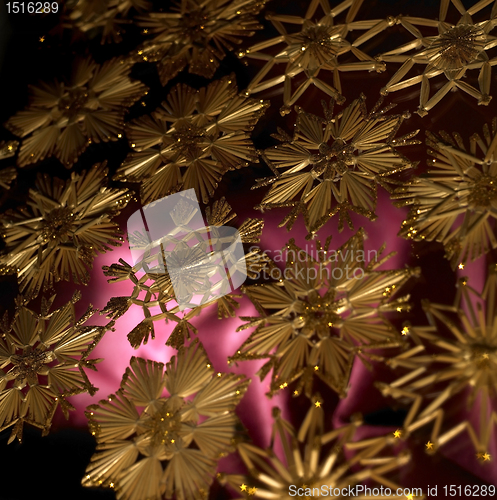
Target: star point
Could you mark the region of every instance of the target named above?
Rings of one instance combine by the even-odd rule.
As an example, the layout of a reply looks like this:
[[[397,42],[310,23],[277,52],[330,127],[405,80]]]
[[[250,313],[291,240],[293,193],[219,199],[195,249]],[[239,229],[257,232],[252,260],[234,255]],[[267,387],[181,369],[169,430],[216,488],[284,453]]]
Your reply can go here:
[[[321,402],[319,401],[317,401],[314,403],[316,408],[320,408],[321,406]]]
[[[430,441],[428,441],[425,445],[427,450],[433,450],[433,448],[434,444]]]
[[[43,43],[45,40],[45,36],[41,36],[39,39],[39,42]]]
[[[242,491],[246,491],[247,489],[247,485],[245,484],[241,484],[240,486],[240,490]]]
[[[402,434],[401,430],[397,429],[393,434],[396,439],[400,438]]]
[[[252,496],[256,494],[257,488],[255,487],[253,487],[248,489],[248,494]]]

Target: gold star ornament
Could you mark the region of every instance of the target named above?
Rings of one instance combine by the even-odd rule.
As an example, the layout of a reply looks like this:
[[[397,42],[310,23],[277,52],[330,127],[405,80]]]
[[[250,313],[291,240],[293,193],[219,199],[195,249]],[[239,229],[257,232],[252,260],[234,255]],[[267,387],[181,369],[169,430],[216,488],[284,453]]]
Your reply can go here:
[[[413,344],[407,351],[398,356],[386,360],[387,365],[400,372],[400,378],[389,384],[376,382],[383,395],[407,403],[408,411],[401,434],[407,437],[414,432],[427,427],[431,429],[430,439],[426,445],[427,450],[434,451],[463,433],[467,433],[475,449],[481,456],[489,447],[497,425],[497,414],[493,408],[497,397],[497,308],[495,300],[497,293],[497,270],[493,264],[482,293],[478,293],[468,285],[467,278],[460,279],[454,305],[434,304],[425,300],[423,307],[429,322],[429,326],[412,326],[410,338]],[[474,427],[471,412],[476,406],[479,425]],[[458,421],[452,417],[462,410],[468,414]]]
[[[195,189],[198,199],[207,204],[225,172],[246,166],[253,162],[258,162],[258,156],[250,137],[251,131],[268,106],[267,102],[250,99],[238,93],[234,76],[229,76],[213,82],[198,91],[184,84],[173,87],[163,105],[152,114],[133,121],[128,125],[127,134],[134,152],[129,155],[117,172],[116,179],[131,182],[141,182],[141,199],[144,204],[180,190]]]
[[[459,0],[440,0],[439,20],[405,16],[399,16],[399,22],[414,39],[406,44],[378,56],[379,60],[387,63],[403,63],[382,90],[383,95],[421,84],[420,103],[417,113],[423,117],[452,90],[460,90],[477,99],[479,105],[488,105],[491,99],[490,92],[492,67],[497,64],[497,57],[489,57],[489,51],[497,46],[497,38],[490,34],[497,24],[495,13],[495,3],[481,22],[475,22],[472,18],[494,2],[486,0],[475,3],[467,10]],[[449,8],[452,4],[461,17],[455,25],[446,20]],[[468,83],[467,79],[474,70],[478,70],[478,89]],[[436,82],[438,90],[432,94],[430,87],[430,81]],[[438,34],[432,36],[424,35],[434,28],[438,30]],[[421,70],[415,71],[419,65]]]
[[[311,397],[314,377],[318,377],[341,396],[345,395],[353,360],[357,357],[368,366],[368,350],[400,346],[401,337],[387,318],[390,312],[408,310],[408,296],[397,295],[403,284],[418,271],[408,268],[381,272],[377,268],[390,257],[380,258],[383,248],[366,263],[363,245],[364,232],[360,231],[337,250],[329,250],[330,238],[323,247],[318,241],[314,252],[307,252],[301,249],[291,240],[283,251],[287,264],[283,271],[274,265],[266,283],[241,288],[243,292],[250,298],[259,313],[258,317],[241,317],[248,322],[237,330],[257,327],[230,360],[237,361],[266,358],[270,360],[257,372],[262,381],[272,369],[270,395],[278,391],[281,384],[290,384],[298,379],[296,390],[300,392],[304,389],[307,397]]]
[[[218,459],[235,449],[240,424],[234,410],[245,392],[250,381],[239,375],[224,373],[219,377],[214,374],[202,345],[196,341],[187,348],[182,347],[166,366],[162,363],[133,357],[117,393],[87,408],[90,428],[97,441],[97,450],[87,468],[82,484],[88,487],[100,486],[109,487],[112,482],[118,498],[125,500],[141,500],[145,498],[159,498],[206,499],[215,476]]]
[[[350,229],[354,228],[348,212],[356,212],[373,221],[376,217],[377,185],[382,183],[385,187],[389,176],[414,166],[397,148],[420,143],[413,139],[417,131],[402,137],[395,137],[406,115],[387,114],[395,105],[389,105],[383,108],[381,99],[369,112],[365,104],[365,96],[363,95],[343,110],[335,112],[333,101],[328,108],[323,102],[323,116],[318,116],[297,108],[297,117],[293,138],[280,129],[278,134],[274,135],[281,143],[264,151],[262,157],[274,173],[272,177],[259,179],[255,187],[271,187],[257,208],[262,211],[282,207],[291,209],[280,225],[290,230],[299,214],[303,215],[309,239],[314,237],[319,229],[335,215],[339,216],[338,229],[342,231],[345,221]]]
[[[122,35],[125,31],[126,25],[132,23],[132,17],[138,13],[142,13],[150,8],[150,2],[146,0],[70,0],[65,3],[64,15],[62,21],[64,27],[71,29],[75,27],[92,38],[97,34],[101,36],[101,43],[112,42],[118,42],[122,41]]]
[[[146,265],[146,261],[141,261],[133,267],[120,258],[120,262],[104,268],[104,275],[111,277],[108,282],[118,282],[129,279],[133,284],[133,290],[130,296],[112,297],[102,312],[114,320],[123,316],[132,305],[141,307],[145,319],[129,332],[128,339],[133,347],[138,348],[142,343],[146,344],[149,337],[155,338],[154,322],[161,320],[170,321],[177,324],[166,343],[177,348],[184,344],[186,340],[190,340],[190,333],[197,334],[197,329],[189,322],[205,308],[217,303],[219,319],[235,316],[235,309],[239,307],[237,300],[241,295],[229,294],[216,298],[216,290],[211,288],[212,299],[200,305],[193,306],[182,314],[179,309],[170,276],[165,268],[163,273],[152,272]],[[268,263],[270,259],[258,249],[249,249],[241,260],[231,267],[231,274],[235,274],[238,264],[242,265],[249,277],[255,278]],[[227,201],[223,198],[216,201],[206,209],[206,219],[209,226],[225,226],[236,217]],[[162,241],[162,258],[166,261],[181,254],[195,254],[196,250],[202,248],[200,255],[204,260],[215,252],[206,253],[202,245],[204,238],[199,232],[192,229],[189,240],[198,240],[197,244],[188,248],[177,244],[173,250],[165,253],[166,241]],[[263,226],[263,219],[247,219],[237,228],[242,243],[246,245],[259,242]],[[188,227],[188,214],[179,214],[174,221],[183,228]],[[194,273],[192,288],[202,279]],[[188,274],[186,270],[183,274],[183,279],[187,282]],[[131,241],[134,235],[128,233],[128,237]],[[194,257],[193,262],[197,262]]]
[[[72,166],[91,142],[117,141],[117,135],[123,131],[126,109],[148,90],[141,82],[129,79],[131,62],[116,58],[99,65],[89,58],[74,61],[72,75],[65,81],[42,82],[36,85],[30,86],[30,96],[27,108],[11,117],[5,125],[11,132],[23,139],[18,156],[18,165],[21,167],[38,162],[48,157],[56,156],[67,169]]]
[[[491,125],[484,124],[482,137],[478,133],[471,136],[468,148],[460,134],[440,132],[440,136],[427,132],[428,153],[434,158],[427,161],[429,168],[426,174],[413,177],[395,191],[394,198],[398,199],[397,206],[409,206],[410,210],[399,234],[414,241],[436,241],[442,243],[453,268],[463,269],[467,260],[474,260],[496,248],[497,244],[493,228],[497,215],[497,118],[493,118]]]
[[[90,382],[85,372],[87,368],[96,370],[95,365],[99,359],[88,360],[88,356],[110,326],[89,326],[84,324],[95,311],[90,307],[80,320],[76,320],[74,306],[81,296],[76,293],[70,301],[59,309],[49,312],[55,296],[48,300],[42,299],[40,312],[38,313],[24,306],[22,297],[17,298],[14,316],[10,320],[6,312],[0,324],[0,431],[12,427],[9,443],[16,438],[21,442],[24,423],[43,429],[43,435],[48,434],[55,411],[59,405],[67,419],[69,410],[74,410],[73,406],[67,401],[67,397],[86,392],[93,395],[97,390]]]
[[[312,498],[313,488],[318,488],[322,496],[334,497],[333,490],[352,487],[366,480],[372,480],[372,487],[381,485],[394,488],[396,473],[411,460],[407,452],[393,453],[390,439],[385,437],[375,438],[364,441],[353,441],[354,434],[361,421],[358,419],[337,429],[328,430],[325,426],[323,409],[311,406],[299,429],[295,429],[290,423],[281,417],[281,411],[277,408],[272,409],[274,419],[270,448],[262,449],[251,443],[244,442],[238,443],[238,452],[248,471],[248,475],[221,475],[220,481],[239,493],[239,483],[258,485],[253,487],[253,498],[268,499],[281,499],[295,496]],[[376,498],[367,495],[359,497],[365,500]],[[326,495],[321,486],[328,488]],[[248,498],[239,494],[238,498]],[[280,454],[277,450],[283,450]]]
[[[146,60],[157,63],[160,80],[163,86],[187,66],[190,72],[211,79],[227,51],[234,51],[234,46],[241,43],[243,37],[252,36],[256,30],[261,29],[256,17],[265,5],[266,0],[206,0],[199,2],[192,0],[177,0],[169,12],[156,12],[150,11],[144,16],[138,17],[138,25],[146,29],[142,32],[151,34],[152,38],[142,44],[138,51],[137,61]]]
[[[360,50],[359,46],[389,26],[393,25],[397,22],[395,18],[354,21],[363,0],[347,0],[331,6],[329,0],[313,0],[308,3],[307,11],[301,16],[281,14],[269,14],[265,17],[270,21],[279,34],[273,38],[259,42],[248,49],[239,51],[239,57],[264,61],[264,65],[248,86],[247,90],[251,95],[283,84],[283,105],[280,110],[282,115],[290,113],[292,107],[308,88],[314,86],[341,104],[345,99],[342,95],[340,73],[347,71],[374,71],[381,72],[385,70],[385,64]],[[366,31],[352,42],[347,39],[351,31]]]
[[[63,181],[57,178],[51,178],[46,174],[39,174],[36,183],[36,188],[29,191],[27,205],[16,210],[9,210],[0,216],[0,225],[5,246],[4,252],[0,257],[0,263],[5,272],[17,274],[20,289],[28,300],[34,297],[42,290],[50,290],[54,282],[61,280],[87,284],[89,277],[89,270],[95,256],[121,244],[122,239],[118,225],[111,221],[129,201],[132,197],[126,189],[113,189],[106,187],[107,170],[104,164],[96,164],[89,171],[78,174],[73,173],[68,181]]]

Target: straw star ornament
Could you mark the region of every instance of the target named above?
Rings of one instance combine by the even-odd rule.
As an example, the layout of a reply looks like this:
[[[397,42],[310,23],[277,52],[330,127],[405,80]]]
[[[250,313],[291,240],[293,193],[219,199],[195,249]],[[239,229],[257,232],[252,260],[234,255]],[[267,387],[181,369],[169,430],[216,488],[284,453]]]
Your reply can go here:
[[[43,82],[30,87],[30,97],[28,107],[10,118],[5,125],[12,132],[23,139],[18,156],[18,165],[22,167],[42,160],[55,155],[67,169],[74,164],[90,143],[116,141],[124,126],[124,116],[127,110],[147,89],[142,83],[129,78],[131,63],[119,58],[110,60],[99,66],[90,58],[81,60],[77,60],[73,65],[72,75],[65,81]]]
[[[478,293],[468,285],[467,278],[462,278],[459,283],[456,299],[453,306],[425,302],[423,306],[429,321],[429,326],[409,326],[410,336],[415,345],[404,353],[385,362],[393,369],[406,373],[391,384],[379,382],[375,383],[384,396],[396,399],[408,406],[409,411],[405,420],[403,433],[407,436],[421,428],[427,427],[431,429],[429,453],[433,453],[442,446],[466,431],[476,451],[482,455],[487,453],[497,430],[497,415],[495,411],[495,402],[497,398],[497,310],[496,306],[497,288],[497,268],[493,265],[482,293]],[[472,408],[477,408],[479,424],[476,428],[470,414]],[[461,419],[453,420],[460,410],[465,412]]]
[[[273,135],[282,143],[264,151],[262,157],[274,173],[273,177],[259,179],[254,188],[271,186],[258,207],[261,211],[283,207],[292,209],[279,226],[285,225],[289,231],[300,214],[303,215],[309,238],[314,237],[319,229],[338,213],[338,227],[341,232],[346,221],[349,228],[354,229],[349,212],[356,212],[373,221],[376,217],[375,212],[378,182],[385,185],[391,175],[414,166],[397,148],[420,143],[412,139],[418,131],[397,138],[396,134],[407,115],[388,115],[394,104],[381,109],[382,99],[368,112],[363,95],[341,111],[335,114],[333,100],[328,108],[323,102],[324,117],[315,115],[298,108],[296,124],[293,137],[280,129],[278,134]]]
[[[102,43],[109,42],[118,42],[122,41],[122,35],[127,25],[131,24],[132,20],[129,12],[138,13],[142,13],[150,8],[150,2],[146,0],[71,0],[64,5],[66,10],[64,25],[70,27],[74,25],[84,33],[88,33],[91,37],[95,32],[101,35]]]
[[[149,337],[155,338],[154,322],[163,320],[177,324],[165,344],[178,348],[190,339],[190,334],[197,334],[197,329],[190,323],[191,319],[200,314],[203,309],[217,303],[219,319],[233,317],[239,305],[236,300],[240,295],[232,294],[216,297],[216,287],[209,287],[209,300],[200,305],[193,306],[181,315],[170,276],[166,268],[162,274],[146,269],[146,262],[141,261],[133,267],[120,258],[119,263],[104,267],[104,275],[111,277],[108,282],[133,281],[133,290],[130,296],[112,297],[102,312],[112,319],[117,319],[125,314],[132,305],[142,307],[144,318],[128,335],[128,339],[133,347],[138,348],[142,343],[147,344]],[[205,210],[208,226],[227,226],[236,216],[224,198],[215,202]],[[165,262],[170,263],[170,259],[181,255],[184,260],[192,257],[190,264],[197,269],[195,251],[201,248],[200,259],[204,263],[206,255],[201,243],[191,246],[178,245],[173,252],[163,250],[166,243],[162,242],[161,255]],[[242,266],[250,278],[256,277],[267,264],[269,259],[257,249],[251,249],[243,258]],[[246,219],[238,229],[243,244],[259,243],[263,225],[262,219]],[[188,266],[181,273],[186,281],[190,277],[194,288],[204,277],[196,275],[189,276]],[[185,222],[181,217],[174,222],[185,228]],[[231,269],[232,276],[236,273],[237,262]],[[202,264],[202,272],[207,272],[206,265]],[[193,239],[198,231],[192,231]],[[203,238],[199,236],[199,241],[202,242]],[[135,235],[127,235],[131,239]]]
[[[156,62],[162,86],[188,66],[189,72],[209,79],[213,77],[216,70],[228,51],[233,51],[235,46],[242,42],[242,37],[252,36],[256,30],[262,29],[255,17],[263,8],[267,0],[204,0],[200,2],[193,0],[178,0],[170,12],[148,12],[146,16],[139,17],[138,25],[144,28],[144,32],[153,35],[151,39],[143,43],[137,52],[136,60]]]
[[[258,373],[262,381],[272,369],[269,396],[293,383],[298,380],[294,394],[299,395],[303,389],[308,397],[312,397],[314,377],[318,377],[342,397],[346,394],[352,363],[357,356],[368,366],[368,350],[399,346],[400,335],[386,318],[388,312],[408,310],[408,296],[395,297],[408,278],[418,271],[409,269],[383,271],[377,270],[392,254],[380,259],[383,248],[367,263],[363,247],[364,233],[360,231],[336,251],[329,251],[330,238],[322,248],[318,242],[315,257],[297,247],[292,239],[286,248],[286,268],[282,271],[274,267],[271,272],[272,278],[276,272],[276,281],[242,288],[254,304],[260,315],[256,317],[241,317],[248,322],[237,331],[256,326],[256,329],[229,360],[234,361],[270,358]]]
[[[168,499],[173,497],[186,500],[207,498],[210,486],[214,479],[218,460],[235,449],[241,425],[234,411],[246,391],[250,381],[239,375],[214,372],[202,346],[196,340],[189,348],[182,347],[166,366],[162,363],[133,357],[123,377],[120,389],[115,394],[86,410],[90,428],[97,441],[97,449],[82,481],[83,486],[99,486],[116,489],[117,500]]]
[[[57,178],[51,178],[46,174],[39,174],[36,183],[36,188],[29,191],[27,205],[15,210],[9,210],[0,216],[0,225],[5,246],[4,254],[0,256],[0,263],[5,273],[17,273],[20,289],[28,300],[38,295],[41,290],[50,290],[54,282],[62,280],[86,284],[89,279],[89,270],[95,256],[121,244],[122,238],[118,225],[111,220],[127,205],[132,196],[126,189],[113,189],[106,187],[107,170],[104,165],[96,164],[89,171],[78,174],[73,173],[68,181],[63,181]]]
[[[415,241],[425,240],[441,242],[445,246],[446,255],[454,269],[458,266],[462,268],[468,260],[474,260],[496,248],[497,241],[494,235],[494,227],[497,216],[497,117],[489,127],[486,123],[483,128],[483,138],[478,134],[471,135],[469,149],[460,134],[440,132],[440,136],[427,132],[427,143],[432,160],[428,160],[429,169],[425,175],[414,177],[395,191],[394,198],[399,199],[398,206],[411,206],[408,216],[402,225],[400,235]]]
[[[383,95],[421,84],[420,103],[417,113],[423,117],[450,92],[458,89],[477,99],[479,105],[488,105],[491,99],[490,93],[492,66],[497,65],[497,57],[489,57],[488,51],[497,46],[497,38],[490,34],[497,24],[497,4],[491,0],[485,0],[475,3],[467,10],[459,0],[441,0],[439,21],[417,17],[399,16],[399,23],[414,37],[413,41],[378,56],[378,59],[387,63],[402,63],[402,65],[382,90]],[[451,4],[456,8],[461,17],[456,25],[445,21]],[[486,20],[479,22],[473,22],[472,17],[493,3],[492,8]],[[473,70],[479,70],[478,81],[478,89],[466,81],[467,73]],[[448,81],[435,93],[431,93],[430,84],[431,79]],[[436,28],[438,32],[437,36],[424,36],[423,31],[430,28]],[[417,65],[424,66],[422,73],[412,71]]]
[[[42,299],[41,313],[37,313],[23,306],[23,297],[18,297],[14,316],[10,321],[7,312],[0,323],[1,334],[0,339],[0,431],[13,426],[9,443],[15,439],[22,440],[23,425],[26,423],[42,429],[44,435],[48,434],[55,411],[59,405],[67,419],[69,410],[74,410],[73,406],[67,401],[67,397],[86,392],[92,395],[98,390],[89,382],[85,369],[97,370],[94,365],[101,360],[97,359],[89,360],[88,356],[110,326],[88,326],[84,323],[91,317],[94,311],[90,307],[80,320],[75,320],[74,304],[80,299],[80,294],[75,294],[69,302],[60,308],[50,312],[55,295],[48,300]]]
[[[238,94],[234,76],[229,76],[213,82],[198,91],[182,83],[174,87],[161,107],[149,116],[142,117],[130,123],[126,132],[134,151],[126,159],[116,174],[115,179],[131,182],[141,182],[141,200],[146,203],[180,190],[195,189],[198,199],[207,204],[223,175],[229,170],[246,166],[251,162],[258,162],[258,157],[249,134],[269,104],[264,101],[251,99]]]
[[[237,499],[258,498],[269,499],[290,498],[295,495],[312,499],[314,488],[317,488],[320,494],[334,498],[342,497],[333,491],[348,491],[367,479],[374,480],[371,490],[380,485],[392,488],[398,487],[394,478],[396,473],[410,461],[408,452],[393,453],[393,440],[388,437],[373,438],[367,441],[352,442],[355,431],[361,423],[359,418],[337,429],[326,432],[324,418],[324,409],[313,405],[309,410],[300,428],[296,429],[287,421],[281,417],[281,411],[277,408],[273,408],[273,425],[271,445],[268,449],[262,449],[250,443],[241,442],[238,446],[238,452],[248,470],[248,475],[221,475],[221,482],[230,486],[238,492]],[[359,495],[355,498],[365,499],[374,499],[375,495]]]
[[[383,20],[354,21],[363,0],[346,0],[331,8],[328,0],[311,0],[305,14],[301,17],[281,14],[271,14],[266,16],[272,23],[279,33],[277,37],[260,42],[246,50],[239,50],[239,57],[265,61],[264,65],[246,89],[252,94],[284,84],[283,98],[284,104],[280,110],[282,115],[289,114],[291,108],[309,87],[314,86],[340,103],[345,100],[341,93],[340,72],[351,71],[384,71],[385,64],[368,55],[357,47],[396,22],[394,18]],[[353,43],[347,40],[347,36],[351,30],[368,30],[364,34],[356,39]],[[347,11],[344,21],[338,23],[334,18]],[[356,60],[343,60],[345,55],[352,55]],[[319,73],[323,72],[330,72],[323,78]],[[278,72],[277,76],[273,76],[273,67]],[[299,82],[296,89],[295,82]]]

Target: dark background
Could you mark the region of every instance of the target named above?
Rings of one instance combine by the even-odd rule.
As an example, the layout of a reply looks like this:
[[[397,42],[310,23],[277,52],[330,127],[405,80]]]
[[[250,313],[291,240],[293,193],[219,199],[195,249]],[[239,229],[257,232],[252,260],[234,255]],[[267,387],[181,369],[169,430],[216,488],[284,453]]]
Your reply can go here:
[[[28,85],[41,80],[49,80],[69,73],[75,56],[91,55],[100,63],[112,57],[127,54],[145,39],[135,24],[127,25],[121,44],[101,45],[99,36],[88,36],[73,29],[62,29],[61,25],[64,8],[61,3],[59,13],[40,16],[24,14],[7,15],[4,3],[0,7],[0,125],[28,103]],[[86,429],[76,429],[55,425],[49,437],[41,438],[38,431],[25,426],[24,444],[6,445],[10,430],[0,433],[0,500],[26,500],[34,498],[68,499],[115,498],[112,492],[80,488],[80,480],[94,450],[94,441]],[[481,131],[481,126],[495,115],[497,98],[495,75],[491,92],[495,98],[488,107],[478,106],[475,99],[460,92],[448,96],[423,119],[414,113],[419,102],[419,85],[390,95],[387,101],[399,104],[395,112],[412,111],[408,125],[403,125],[400,135],[415,129],[458,131],[467,136]],[[444,257],[443,249],[435,244],[415,245],[409,264],[421,266],[424,276],[410,292],[415,305],[410,317],[422,318],[419,305],[421,297],[448,303],[453,301],[455,277]],[[249,191],[255,180],[272,173],[262,162],[226,175],[215,194],[220,197],[229,193],[234,210],[241,215],[261,201],[265,190]],[[137,103],[130,109],[128,120],[150,112],[162,102],[172,86],[181,81],[197,88],[207,85],[207,80],[183,71],[163,88],[160,84],[154,64],[140,63],[133,68],[132,76],[144,82],[151,89],[143,100],[146,106]],[[357,19],[383,18],[399,14],[437,18],[439,2],[410,0],[396,1],[369,1],[365,0]],[[54,157],[37,164],[23,168],[7,199],[2,200],[1,211],[24,203],[29,188],[33,187],[37,172],[46,172],[61,178],[68,178],[70,174]],[[255,129],[253,135],[256,148],[265,148],[275,143],[268,133],[276,132],[276,124],[290,131],[294,114],[282,118],[278,111],[281,103],[281,86],[256,96],[271,100],[272,104]],[[348,104],[364,90],[368,96],[368,108],[373,105],[380,91],[399,66],[391,63],[384,74],[367,74],[367,88],[364,88],[364,73],[341,73],[342,87]],[[107,159],[111,177],[130,150],[124,137],[117,142],[91,145],[71,170],[78,172]],[[257,62],[248,60],[248,66],[233,53],[228,53],[217,72],[215,78],[234,72],[241,90],[247,86],[257,69]],[[411,39],[400,26],[395,26],[360,48],[373,55],[395,47]],[[482,484],[480,480],[446,459],[430,458],[446,479],[445,484]],[[373,425],[401,425],[404,413],[386,408],[366,416],[366,422]],[[14,278],[0,276],[0,311],[11,308],[18,289]],[[274,0],[267,4],[266,11],[296,14],[306,12],[307,1]],[[403,153],[412,160],[420,162],[419,171],[425,168],[426,158],[425,147],[403,148]],[[262,20],[265,28],[250,39],[243,40],[245,47],[276,34],[271,24]],[[309,111],[321,112],[310,91],[297,103]],[[122,221],[138,207],[135,201],[119,216]],[[12,134],[0,126],[0,140],[15,139]],[[210,496],[222,498],[227,494],[215,485]],[[169,2],[157,0],[153,8],[168,10]],[[455,22],[459,19],[452,8],[448,21]],[[476,85],[477,71],[471,71],[471,83]],[[428,458],[423,454],[417,463],[422,463]],[[476,2],[462,1],[467,7]],[[8,165],[9,159],[0,166]],[[422,131],[418,138],[424,139]]]

